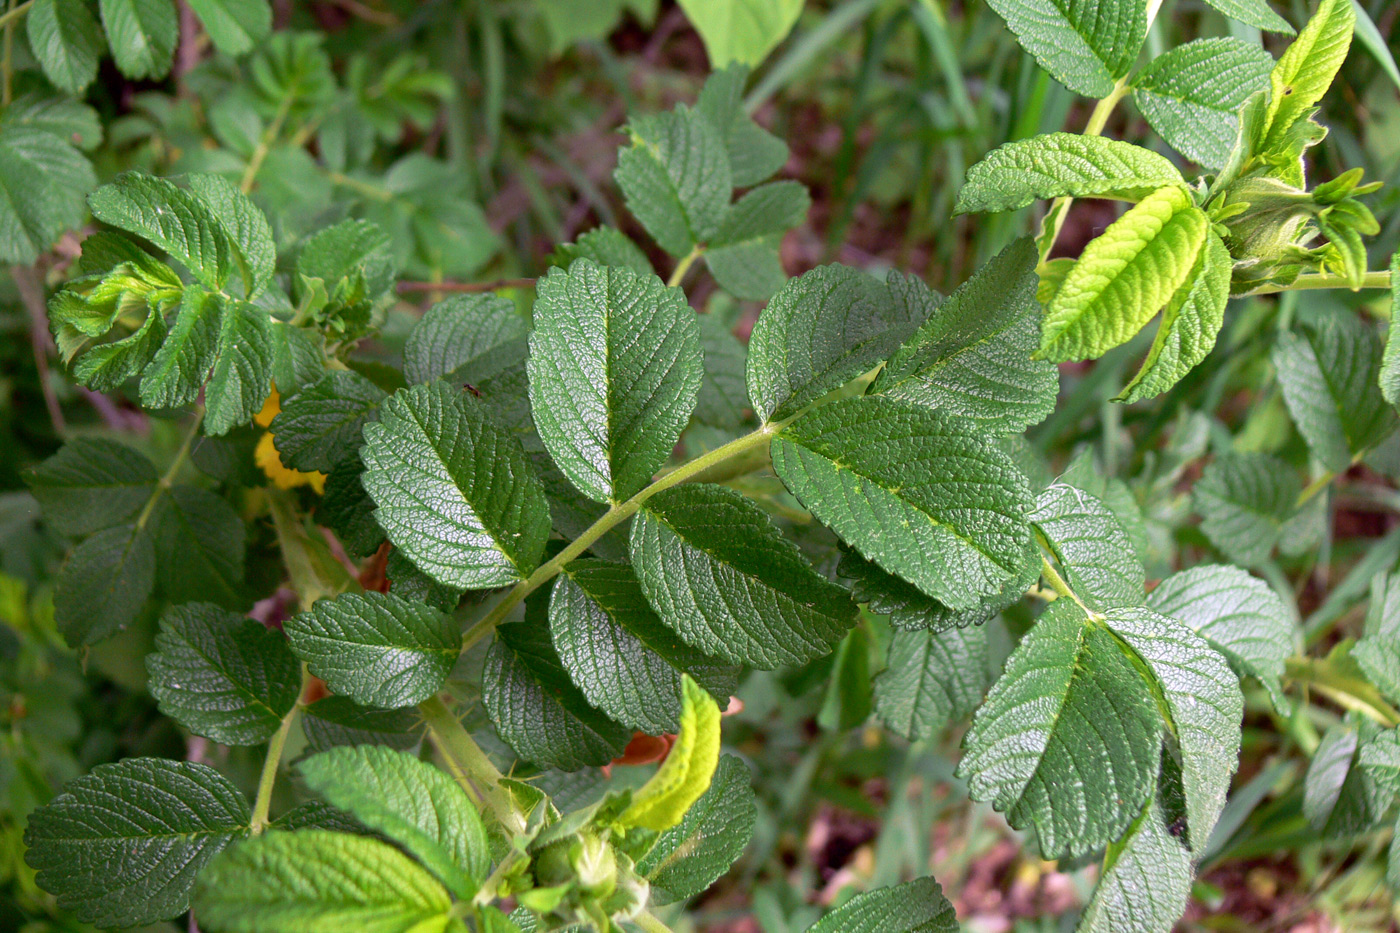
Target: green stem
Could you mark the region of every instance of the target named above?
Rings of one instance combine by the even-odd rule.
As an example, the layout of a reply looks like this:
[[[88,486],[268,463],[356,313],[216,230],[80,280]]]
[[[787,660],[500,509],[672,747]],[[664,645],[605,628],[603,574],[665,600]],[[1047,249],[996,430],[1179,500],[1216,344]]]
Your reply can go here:
[[[512,835],[524,832],[526,825],[524,816],[516,809],[510,796],[500,785],[501,773],[475,742],[455,715],[439,697],[435,696],[420,703],[418,709],[428,727],[430,739],[441,754],[453,776],[463,788],[479,805],[483,805]]]
[[[1295,657],[1287,661],[1286,670],[1289,677],[1310,687],[1345,709],[1358,711],[1389,729],[1400,725],[1400,713],[1387,703],[1370,683],[1338,673],[1325,659]]]
[[[1355,290],[1351,282],[1344,275],[1315,273],[1301,275],[1288,285],[1267,285],[1249,292],[1250,295],[1269,294],[1289,291],[1344,288]],[[1387,271],[1369,271],[1364,275],[1360,289],[1383,289],[1391,287],[1391,273]]]
[[[699,477],[713,468],[768,444],[775,433],[787,424],[787,420],[768,424],[753,432],[712,450],[664,475],[622,503],[615,503],[604,514],[552,559],[539,567],[527,578],[514,586],[489,613],[469,629],[463,645],[463,650],[495,629],[507,616],[513,608],[535,590],[558,574],[569,563],[610,530],[637,512],[647,499],[664,490]]]
[[[282,719],[278,729],[269,742],[254,803],[250,825],[251,835],[258,835],[267,827],[272,794],[289,731],[302,710],[301,697],[304,693],[307,682],[307,673],[303,664],[302,669],[302,689],[299,693],[298,701]]]
[[[201,409],[197,414],[187,431],[172,461],[161,477],[138,517],[136,523],[137,531],[144,529],[154,511],[156,504],[165,491],[173,487],[175,477],[187,459],[195,439],[198,435],[202,424],[203,412]]]
[[[33,0],[26,0],[26,1],[10,8],[7,12],[0,14],[0,27],[7,27],[14,21],[24,15],[33,4]]]
[[[1112,112],[1130,89],[1126,77],[1119,80],[1109,95],[1099,100],[1090,115],[1082,134],[1086,136],[1097,136],[1101,134]],[[1041,256],[1042,260],[1048,258],[1061,231],[1073,198],[1067,196],[1055,199],[1045,218],[1046,227],[1040,236]]]
[[[693,264],[703,253],[703,247],[696,245],[691,252],[680,260],[668,280],[667,285],[671,287],[679,287]]]
[[[289,95],[283,99],[276,114],[258,142],[241,179],[239,187],[245,195],[251,192],[257,175],[270,150],[271,146],[280,133],[294,99]]]
[[[1326,470],[1313,480],[1302,490],[1295,503],[1295,510],[1302,507],[1330,484],[1337,474],[1331,470]]]
[[[302,609],[308,609],[317,599],[333,597],[349,590],[358,588],[357,582],[331,552],[322,540],[309,537],[289,491],[269,488],[267,492],[270,515],[286,569]]]

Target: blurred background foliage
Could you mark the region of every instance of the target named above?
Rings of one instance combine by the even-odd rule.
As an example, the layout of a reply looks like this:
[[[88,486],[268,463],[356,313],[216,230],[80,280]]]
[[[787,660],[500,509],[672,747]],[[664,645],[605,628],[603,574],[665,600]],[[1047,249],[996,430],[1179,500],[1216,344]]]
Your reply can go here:
[[[132,80],[106,60],[62,124],[99,183],[128,168],[166,174],[208,170],[255,181],[254,197],[270,214],[281,247],[346,216],[377,222],[401,271],[400,295],[374,351],[392,357],[420,309],[458,284],[542,275],[556,246],[601,223],[636,233],[611,178],[625,116],[693,100],[711,64],[687,10],[669,0],[277,0],[272,34],[241,56],[220,53],[185,10],[170,75]],[[1037,220],[1035,208],[996,216],[950,216],[965,169],[1002,142],[1083,125],[1090,107],[1039,69],[988,6],[931,0],[812,0],[793,6],[796,24],[756,72],[745,105],[792,149],[783,173],[812,189],[813,211],[781,247],[789,275],[833,260],[869,269],[901,268],[945,292]],[[958,789],[952,772],[969,704],[913,742],[874,724],[869,685],[884,663],[890,628],[872,616],[839,651],[807,668],[749,675],[725,732],[754,768],[761,809],[754,842],[734,870],[694,908],[697,929],[741,933],[802,931],[827,904],[859,889],[932,873],[954,901],[969,933],[1069,930],[1091,887],[1092,868],[1042,863],[1027,855],[999,817]],[[70,231],[43,257],[9,255],[10,275],[0,274],[0,814],[0,930],[84,930],[35,886],[19,841],[27,813],[95,764],[131,755],[223,755],[237,774],[239,751],[199,749],[158,713],[143,684],[151,620],[81,655],[66,648],[52,625],[52,586],[66,544],[43,525],[19,472],[55,452],[62,437],[116,434],[162,461],[178,443],[171,426],[122,401],[76,388],[53,367],[43,315],[43,283],[62,280],[82,231]],[[1267,358],[1273,335],[1294,321],[1346,309],[1385,314],[1380,295],[1326,292],[1235,302],[1218,349],[1171,394],[1131,409],[1109,403],[1145,346],[1146,334],[1095,363],[1064,366],[1061,403],[1023,452],[1029,468],[1046,475],[1090,457],[1145,520],[1149,578],[1208,555],[1186,492],[1205,452],[1234,446],[1306,465],[1307,452],[1288,418]],[[1320,735],[1342,711],[1300,688],[1293,716],[1283,717],[1250,685],[1242,768],[1201,872],[1184,930],[1395,930],[1383,871],[1387,829],[1353,841],[1320,842],[1302,814],[1302,778]],[[1330,509],[1312,508],[1288,530],[1283,557],[1258,569],[1279,589],[1293,593],[1314,656],[1360,632],[1369,577],[1400,561],[1400,440],[1395,438],[1342,479]],[[1371,202],[1383,230],[1371,243],[1371,268],[1381,268],[1400,243],[1400,79],[1391,56],[1400,38],[1400,4],[1361,0],[1374,31],[1355,47],[1320,117],[1332,132],[1313,157],[1318,180],[1356,164],[1387,185]],[[1201,35],[1259,36],[1195,0],[1169,0],[1148,37],[1150,55]],[[13,108],[59,106],[27,49],[5,27],[5,99]],[[978,698],[1027,620],[1014,614],[987,626],[985,651],[966,676]],[[1117,215],[1110,201],[1077,203],[1056,249],[1072,256]],[[1126,106],[1116,113],[1107,134],[1168,151]],[[717,308],[744,339],[758,305]],[[691,293],[696,304],[730,302],[702,281]],[[1295,25],[1307,19],[1302,2],[1278,6]]]

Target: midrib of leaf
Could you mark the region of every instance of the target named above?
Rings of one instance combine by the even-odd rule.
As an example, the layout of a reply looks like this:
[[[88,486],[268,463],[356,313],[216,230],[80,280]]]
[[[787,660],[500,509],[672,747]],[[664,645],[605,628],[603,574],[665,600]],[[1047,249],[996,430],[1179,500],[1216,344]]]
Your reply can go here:
[[[417,426],[433,452],[445,475],[451,478],[452,485],[461,493],[461,487],[426,423],[419,419],[413,407],[404,405],[408,417]],[[503,534],[514,537],[519,535],[504,532],[493,526],[495,522],[489,522],[484,511],[468,503],[468,507],[479,519],[486,530],[490,539],[490,546],[502,554],[520,577],[526,576],[521,570],[517,562],[499,543]],[[434,510],[433,505],[410,493],[415,501],[422,507],[430,511]],[[458,434],[454,433],[454,438],[460,439]],[[466,501],[465,494],[462,501]]]
[[[228,675],[226,667],[216,663],[213,656],[200,648],[197,644],[189,639],[181,637],[181,641],[212,668],[223,674],[228,682],[233,685],[235,692],[239,695],[248,703],[262,708],[274,719],[280,720],[282,716],[264,702],[255,694],[249,690],[237,679]]]

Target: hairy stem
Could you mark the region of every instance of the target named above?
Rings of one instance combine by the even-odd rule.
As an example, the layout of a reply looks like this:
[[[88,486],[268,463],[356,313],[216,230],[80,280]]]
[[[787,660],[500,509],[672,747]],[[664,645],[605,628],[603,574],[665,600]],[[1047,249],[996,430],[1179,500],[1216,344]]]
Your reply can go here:
[[[515,585],[483,618],[473,625],[464,639],[463,650],[493,631],[508,615],[512,609],[536,589],[554,577],[569,563],[610,530],[637,512],[646,500],[664,490],[699,477],[714,468],[768,444],[775,433],[789,421],[768,423],[755,431],[719,447],[665,474],[624,502],[613,504],[605,513],[553,558],[536,569],[529,577]]]
[[[1288,285],[1267,285],[1249,292],[1254,295],[1303,290],[1353,288],[1352,283],[1343,275],[1314,273],[1301,275]],[[1391,273],[1387,271],[1370,271],[1365,274],[1360,289],[1383,289],[1391,287]]]
[[[472,799],[489,811],[501,825],[513,834],[522,833],[526,827],[524,816],[516,809],[510,796],[500,785],[501,773],[475,742],[456,716],[440,697],[434,696],[420,703],[418,709],[428,727],[430,739],[443,757],[454,777]]]

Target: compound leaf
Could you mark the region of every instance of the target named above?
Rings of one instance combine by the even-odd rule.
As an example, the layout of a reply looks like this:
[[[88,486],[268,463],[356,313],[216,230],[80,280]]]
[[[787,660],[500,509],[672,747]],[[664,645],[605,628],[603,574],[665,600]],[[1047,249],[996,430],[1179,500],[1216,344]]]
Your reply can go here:
[[[480,816],[460,786],[444,771],[411,755],[377,745],[342,746],[307,758],[296,766],[308,788],[367,827],[402,845],[460,898],[471,898],[490,870],[490,848]]]
[[[1267,689],[1276,708],[1282,715],[1289,709],[1280,684],[1287,659],[1293,655],[1298,636],[1296,620],[1271,587],[1240,568],[1226,565],[1200,565],[1167,577],[1148,595],[1147,605],[1154,610],[1185,623],[1226,656],[1239,674],[1253,676]]]
[[[260,933],[297,930],[301,933],[340,933],[349,929],[362,933],[401,933],[405,931],[449,931],[452,903],[447,891],[422,867],[394,847],[377,839],[318,829],[307,829],[296,832],[269,832],[232,847],[202,873],[195,897],[195,909],[203,924],[230,933]]]
[[[631,533],[631,556],[640,587],[662,620],[693,646],[706,653],[765,669],[805,662],[827,654],[842,639],[855,620],[856,608],[844,590],[818,574],[759,506],[736,492],[710,484],[689,484],[669,489],[647,500],[634,520]]]
[[[973,800],[991,801],[1014,827],[1034,830],[1044,858],[1090,853],[1121,837],[1141,812],[1156,785],[1163,729],[1156,702],[1138,669],[1109,630],[1091,623],[1082,609],[1066,598],[1054,601],[1007,661],[1006,668],[974,718],[958,773],[967,779]]]
[[[120,175],[116,180],[97,189],[89,198],[89,206],[96,219],[145,239],[184,265],[206,289],[214,293],[222,289],[231,269],[231,246],[222,224],[211,208],[196,195],[164,179],[134,172]],[[158,5],[162,0],[109,0],[117,4],[133,3],[139,6]]]
[[[871,385],[870,391],[962,416],[994,434],[1018,433],[1044,419],[1053,409],[1058,387],[1058,370],[1051,362],[1031,360],[1031,353],[1039,347],[1040,306],[1036,300],[1036,250],[1030,240],[1024,238],[998,254],[937,307],[921,327],[896,351]]]
[[[592,704],[627,727],[653,735],[676,733],[680,725],[682,675],[689,674],[712,693],[727,700],[737,681],[738,669],[691,649],[652,612],[630,566],[585,558],[568,564],[554,587],[548,612],[552,641],[571,678]]]
[[[548,504],[541,484],[517,439],[494,421],[482,402],[466,392],[440,381],[398,391],[381,406],[379,422],[365,426],[362,484],[377,506],[374,516],[393,542],[421,569],[439,582],[460,589],[479,589],[513,583],[527,576],[539,563],[550,528]]]
[[[189,603],[171,608],[161,619],[154,652],[146,657],[150,691],[164,714],[177,720],[192,732],[226,745],[251,746],[269,740],[298,699],[301,679],[299,662],[289,649],[284,636],[260,623],[208,603]]]
[[[703,371],[697,318],[680,289],[668,288],[655,276],[640,276],[628,270],[603,267],[581,259],[567,271],[555,269],[538,283],[528,365],[531,406],[538,433],[558,466],[581,491],[600,502],[625,500],[645,486],[673,449],[694,408]]]
[[[414,705],[439,691],[457,660],[462,645],[459,631],[448,615],[428,605],[389,594],[370,592],[346,594],[321,601],[283,623],[293,651],[306,662],[312,673],[326,681],[331,690],[364,705],[387,709]]]
[[[137,757],[101,766],[68,784],[63,793],[30,815],[25,837],[27,862],[38,872],[38,884],[58,897],[59,905],[83,921],[105,927],[127,927],[173,918],[187,910],[195,879],[224,847],[247,830],[251,814],[245,798],[223,775],[202,764]],[[238,889],[241,897],[252,888]]]

